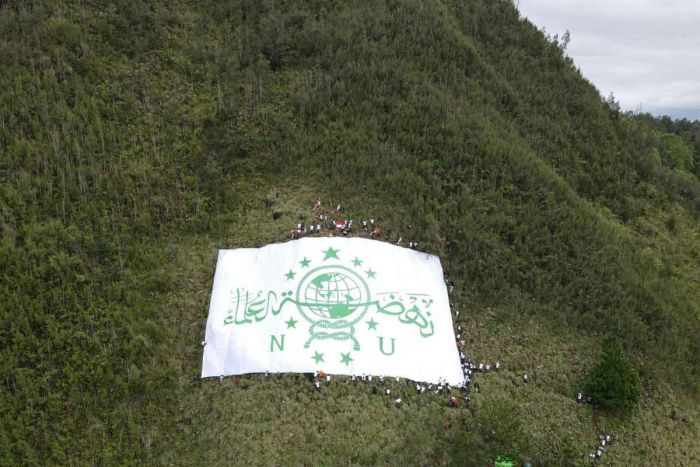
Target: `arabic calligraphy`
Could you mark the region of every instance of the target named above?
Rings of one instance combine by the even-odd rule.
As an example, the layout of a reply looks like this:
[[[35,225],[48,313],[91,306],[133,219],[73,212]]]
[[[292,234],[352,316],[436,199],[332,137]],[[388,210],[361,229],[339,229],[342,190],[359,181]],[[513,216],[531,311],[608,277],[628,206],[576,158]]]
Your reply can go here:
[[[285,293],[280,294],[284,298],[280,299],[275,291],[269,291],[265,294],[261,291],[255,293],[242,288],[236,288],[231,291],[231,307],[228,311],[228,314],[224,321],[224,325],[236,324],[237,325],[247,324],[264,320],[270,313],[274,316],[278,315],[286,303],[295,301]]]
[[[243,325],[260,322],[270,316],[277,316],[287,303],[300,304],[291,296],[291,292],[284,292],[278,295],[275,291],[262,291],[252,292],[242,288],[231,289],[231,304],[223,325]],[[387,292],[378,294],[379,300],[368,301],[365,305],[376,306],[377,312],[387,315],[396,316],[401,323],[418,326],[421,337],[429,337],[434,335],[434,324],[430,318],[431,314],[430,307],[435,301],[426,294],[403,294]]]
[[[377,295],[382,297],[377,303],[377,309],[379,313],[390,315],[397,316],[400,322],[407,324],[416,324],[420,329],[420,333],[422,337],[428,337],[434,335],[434,324],[429,318],[431,314],[429,308],[433,303],[433,299],[424,294],[407,294],[407,298],[404,299],[402,295],[393,293],[381,293]]]

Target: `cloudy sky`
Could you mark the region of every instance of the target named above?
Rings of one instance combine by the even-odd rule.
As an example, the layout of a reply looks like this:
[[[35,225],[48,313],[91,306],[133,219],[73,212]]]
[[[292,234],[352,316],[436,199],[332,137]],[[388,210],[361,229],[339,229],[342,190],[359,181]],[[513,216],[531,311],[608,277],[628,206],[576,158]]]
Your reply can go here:
[[[612,91],[624,110],[642,111],[657,114],[667,114],[677,118],[700,119],[700,0],[515,0],[522,15],[552,35],[570,31],[571,39],[567,52],[588,79],[607,97]]]

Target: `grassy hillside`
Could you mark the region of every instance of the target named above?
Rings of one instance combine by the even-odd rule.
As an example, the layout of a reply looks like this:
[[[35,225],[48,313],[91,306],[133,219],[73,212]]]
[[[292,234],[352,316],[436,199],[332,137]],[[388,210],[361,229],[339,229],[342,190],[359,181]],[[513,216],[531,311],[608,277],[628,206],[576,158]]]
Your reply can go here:
[[[699,159],[692,138],[675,127],[620,113],[613,102],[605,102],[564,55],[506,1],[377,2],[0,0],[0,463],[7,464],[272,464],[483,464],[504,451],[540,465],[583,465],[601,429],[616,436],[602,464],[694,465],[700,462],[699,389],[700,215]],[[471,407],[461,411],[446,408],[440,396],[417,396],[405,383],[390,383],[407,400],[398,410],[388,399],[339,379],[317,394],[301,376],[227,378],[224,382],[199,380],[202,339],[217,248],[256,246],[283,240],[298,218],[308,216],[315,199],[343,203],[352,217],[372,215],[383,219],[385,241],[411,232],[425,250],[439,255],[456,291],[470,354],[476,359],[500,359],[504,371],[480,376]],[[618,337],[643,379],[641,406],[627,416],[599,413],[573,400],[586,372],[596,363],[604,337]],[[521,384],[524,371],[532,375],[531,385]]]

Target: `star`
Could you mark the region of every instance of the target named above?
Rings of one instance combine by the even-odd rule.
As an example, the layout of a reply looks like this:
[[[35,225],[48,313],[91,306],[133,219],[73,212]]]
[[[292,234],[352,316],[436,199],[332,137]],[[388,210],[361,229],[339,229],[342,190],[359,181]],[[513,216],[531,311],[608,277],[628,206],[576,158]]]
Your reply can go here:
[[[356,257],[353,261],[352,259],[353,265],[357,267],[362,265],[363,261]]]
[[[377,327],[378,323],[373,320],[373,318],[368,321],[366,321],[368,325],[368,330],[377,330]]]
[[[322,252],[325,254],[324,259],[325,260],[332,258],[339,259],[337,255],[338,251],[340,250],[335,250],[331,247],[330,247],[326,250]]]
[[[310,358],[314,359],[317,364],[324,361],[323,353],[318,353],[320,352],[315,351],[314,355]]]
[[[294,279],[295,274],[290,268],[290,271],[284,275],[286,276],[288,280]]]
[[[296,330],[296,323],[299,321],[294,320],[293,317],[284,323],[288,324],[287,325],[287,329],[291,328],[295,328]]]
[[[300,261],[301,267],[309,267],[310,260],[308,260],[305,256],[304,259]]]
[[[350,356],[350,352],[346,353],[341,353],[341,362],[339,363],[345,363],[347,366],[353,360]]]
[[[365,271],[369,279],[370,278],[375,278],[376,272],[371,269],[367,269],[369,270]]]

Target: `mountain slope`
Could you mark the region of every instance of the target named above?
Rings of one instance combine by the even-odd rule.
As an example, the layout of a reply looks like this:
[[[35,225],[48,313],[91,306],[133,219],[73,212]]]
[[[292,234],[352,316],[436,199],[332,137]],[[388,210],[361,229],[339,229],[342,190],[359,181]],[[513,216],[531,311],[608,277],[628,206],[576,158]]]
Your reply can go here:
[[[616,465],[640,458],[658,464],[698,462],[698,302],[698,214],[700,186],[692,174],[663,164],[657,155],[663,141],[656,130],[606,104],[563,55],[506,1],[424,2],[169,2],[46,2],[6,2],[0,9],[0,271],[2,457],[4,462],[175,463],[482,463],[505,450],[540,463],[583,463],[599,429],[613,430],[618,440],[603,460]],[[394,388],[407,394],[401,410],[363,388],[337,382],[319,396],[298,376],[243,378],[240,384],[198,381],[202,338],[216,249],[279,242],[319,196],[325,202],[342,202],[351,217],[377,216],[383,220],[387,240],[414,235],[425,250],[440,255],[454,283],[471,354],[477,359],[500,359],[506,370],[479,378],[480,389],[467,412],[449,411],[438,396],[413,397],[409,386]],[[646,396],[633,417],[599,416],[572,399],[607,335],[619,337],[642,376]],[[533,385],[520,384],[523,372],[533,375]]]

